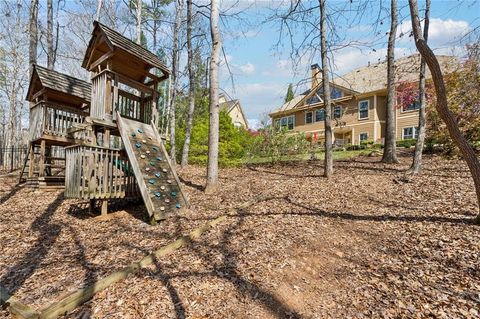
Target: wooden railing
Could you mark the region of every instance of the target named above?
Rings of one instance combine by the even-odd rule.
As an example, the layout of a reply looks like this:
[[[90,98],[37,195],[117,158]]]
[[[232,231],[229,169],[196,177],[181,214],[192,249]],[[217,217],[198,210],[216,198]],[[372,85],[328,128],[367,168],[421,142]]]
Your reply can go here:
[[[75,125],[83,123],[87,114],[86,112],[75,108],[42,101],[33,106],[30,110],[30,140],[35,140],[40,138],[45,134],[66,137],[68,133],[67,130]]]
[[[145,123],[150,123],[151,119],[152,111],[152,98],[150,97],[142,98],[138,96],[128,92],[122,90],[118,90],[118,97],[115,106],[115,110],[118,110],[121,115],[126,118],[138,121]]]
[[[127,158],[126,154],[119,150],[88,146],[72,146],[66,148],[65,196],[68,198],[99,199],[134,197],[139,196],[135,177],[130,163]]]

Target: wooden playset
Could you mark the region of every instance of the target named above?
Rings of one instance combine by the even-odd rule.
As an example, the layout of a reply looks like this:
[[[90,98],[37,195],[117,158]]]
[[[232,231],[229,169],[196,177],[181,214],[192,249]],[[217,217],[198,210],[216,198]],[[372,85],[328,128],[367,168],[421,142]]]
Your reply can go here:
[[[38,66],[34,66],[27,97],[30,102],[30,141],[29,152],[19,179],[32,187],[47,188],[65,186],[65,197],[88,199],[92,208],[100,200],[102,214],[107,214],[108,200],[141,196],[152,221],[164,219],[167,213],[178,210],[189,204],[157,129],[159,119],[157,107],[159,98],[159,83],[169,78],[169,71],[157,56],[113,30],[95,21],[94,28],[82,65],[91,75],[91,83]]]

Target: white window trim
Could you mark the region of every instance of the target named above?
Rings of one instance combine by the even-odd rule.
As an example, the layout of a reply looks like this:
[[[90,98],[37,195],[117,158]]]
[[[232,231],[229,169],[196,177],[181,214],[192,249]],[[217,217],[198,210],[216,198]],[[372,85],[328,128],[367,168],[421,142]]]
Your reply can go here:
[[[409,139],[415,139],[415,135],[417,134],[417,127],[413,126],[408,126],[410,127],[403,127],[402,130],[402,140],[405,140],[406,139],[405,136],[404,132],[406,132],[403,130],[407,129],[412,128],[412,137],[410,138],[406,138]]]
[[[338,119],[341,118],[343,114],[343,109],[342,105],[335,105],[334,104],[333,109],[332,119],[337,119],[335,116],[335,109],[338,107],[340,110],[340,117],[339,115]]]
[[[317,111],[323,110],[324,114],[324,119],[325,118],[325,109],[317,109],[316,111],[315,109],[314,116],[314,122],[316,123],[320,122],[324,122],[324,120],[325,119],[317,121],[316,119],[316,115]]]
[[[357,111],[358,116],[358,120],[368,120],[370,115],[370,100],[366,99],[368,100],[360,100],[358,103],[358,113]],[[360,118],[360,104],[363,102],[367,102],[367,117],[362,118],[361,116]]]
[[[366,134],[367,135],[367,139],[365,140],[366,142],[369,138],[369,136],[368,132],[361,132],[360,134],[359,132],[358,139],[360,144],[362,142],[361,137],[362,134]]]
[[[314,117],[313,111],[306,111],[305,114],[305,125],[312,124],[316,121],[314,119],[313,115]],[[311,113],[312,117],[312,121],[311,123],[307,123],[307,114],[310,113]]]

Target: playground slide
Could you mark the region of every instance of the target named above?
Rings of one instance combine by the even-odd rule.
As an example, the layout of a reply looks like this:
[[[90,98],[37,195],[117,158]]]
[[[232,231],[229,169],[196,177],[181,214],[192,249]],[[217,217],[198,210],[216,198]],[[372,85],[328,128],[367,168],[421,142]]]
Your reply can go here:
[[[120,133],[123,142],[145,204],[150,217],[159,220],[165,219],[168,214],[179,210],[188,205],[188,201],[183,191],[177,175],[171,163],[162,141],[154,125],[150,125],[124,118],[117,112],[117,123]]]

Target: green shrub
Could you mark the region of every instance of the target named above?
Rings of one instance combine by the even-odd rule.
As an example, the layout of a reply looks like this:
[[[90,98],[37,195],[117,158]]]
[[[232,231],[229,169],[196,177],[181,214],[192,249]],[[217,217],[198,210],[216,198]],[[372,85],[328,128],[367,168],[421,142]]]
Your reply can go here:
[[[402,147],[409,148],[415,145],[416,143],[416,139],[404,139],[406,140],[397,141],[396,144],[397,147]]]
[[[351,151],[359,150],[363,150],[367,148],[366,145],[349,145],[346,149],[346,150]]]

